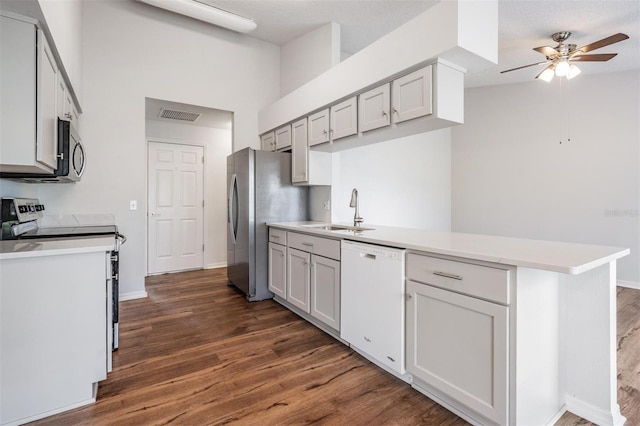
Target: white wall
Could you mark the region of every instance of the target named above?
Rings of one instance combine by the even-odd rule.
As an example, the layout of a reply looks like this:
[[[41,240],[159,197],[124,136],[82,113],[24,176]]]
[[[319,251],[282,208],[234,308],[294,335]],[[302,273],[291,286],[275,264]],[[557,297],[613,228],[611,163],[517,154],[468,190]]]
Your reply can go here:
[[[83,1],[83,77],[84,98],[81,130],[87,153],[87,169],[82,181],[72,185],[39,185],[39,197],[49,208],[49,213],[113,213],[120,230],[130,239],[121,249],[121,292],[126,296],[144,295],[146,235],[146,170],[145,97],[164,99],[234,112],[234,150],[250,146],[258,147],[257,111],[279,97],[279,47],[137,2],[128,1]],[[138,200],[138,211],[128,211],[129,200]]]
[[[334,22],[330,22],[281,46],[281,83],[280,95],[284,96],[321,74],[340,62],[340,49],[341,45],[340,36],[340,25]]]
[[[451,129],[443,129],[338,152],[333,154],[332,199],[332,221],[353,223],[354,209],[349,207],[352,188],[358,188],[360,214],[365,220],[363,226],[372,225],[400,226],[410,228],[449,231],[451,224]]]
[[[605,245],[631,248],[632,254],[618,261],[618,279],[640,284],[640,131],[639,127],[640,107],[639,72],[631,72],[591,75],[585,72],[561,90],[559,78],[546,85],[543,81],[470,89],[465,92],[465,124],[453,129],[452,144],[452,227],[455,231]]]
[[[226,237],[227,221],[225,205],[226,205],[226,175],[227,157],[232,151],[232,137],[231,130],[220,129],[154,120],[146,120],[146,136],[149,141],[164,142],[170,143],[203,146],[205,154],[204,193],[205,207],[204,211],[205,227],[205,255],[204,266],[208,268],[226,266]]]

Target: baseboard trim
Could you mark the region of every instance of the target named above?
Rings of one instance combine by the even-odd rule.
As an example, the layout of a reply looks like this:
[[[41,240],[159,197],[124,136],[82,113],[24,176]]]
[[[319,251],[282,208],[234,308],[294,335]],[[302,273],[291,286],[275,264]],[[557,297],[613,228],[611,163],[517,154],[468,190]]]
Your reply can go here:
[[[146,291],[139,291],[135,292],[119,293],[119,300],[120,302],[125,301],[139,299],[148,297],[148,295]]]
[[[223,268],[227,266],[227,263],[225,262],[218,262],[216,263],[211,263],[206,266],[205,269],[214,269]]]
[[[567,411],[572,413],[589,421],[602,426],[624,426],[626,419],[620,412],[619,405],[616,403],[611,411],[607,411],[587,403],[572,396],[568,395],[565,398]]]
[[[622,287],[640,290],[640,282],[635,282],[622,280],[618,280],[617,282],[617,286]]]

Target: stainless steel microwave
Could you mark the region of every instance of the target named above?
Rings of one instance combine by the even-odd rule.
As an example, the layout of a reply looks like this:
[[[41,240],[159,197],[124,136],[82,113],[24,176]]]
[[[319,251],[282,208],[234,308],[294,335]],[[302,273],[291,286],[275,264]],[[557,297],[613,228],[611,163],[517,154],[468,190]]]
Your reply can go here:
[[[0,177],[14,179],[29,183],[59,183],[76,182],[80,180],[85,169],[86,165],[86,155],[78,133],[70,121],[58,118],[58,139],[57,170],[52,174],[10,173],[5,172],[0,173]]]

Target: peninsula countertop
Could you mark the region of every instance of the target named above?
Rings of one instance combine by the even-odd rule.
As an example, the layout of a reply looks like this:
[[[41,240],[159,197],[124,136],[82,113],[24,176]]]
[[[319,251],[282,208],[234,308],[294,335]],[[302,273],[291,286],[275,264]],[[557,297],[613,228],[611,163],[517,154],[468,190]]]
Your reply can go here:
[[[411,250],[503,264],[570,274],[580,274],[604,264],[623,257],[630,253],[630,249],[625,248],[528,239],[452,232],[433,231],[363,224],[363,231],[357,232],[349,230],[325,230],[320,227],[330,224],[322,222],[275,222],[266,224],[272,227],[322,236],[407,249]]]
[[[58,255],[85,253],[102,251],[107,252],[113,250],[114,244],[114,238],[110,236],[108,237],[95,237],[52,239],[35,239],[13,240],[6,240],[0,241],[0,260]]]

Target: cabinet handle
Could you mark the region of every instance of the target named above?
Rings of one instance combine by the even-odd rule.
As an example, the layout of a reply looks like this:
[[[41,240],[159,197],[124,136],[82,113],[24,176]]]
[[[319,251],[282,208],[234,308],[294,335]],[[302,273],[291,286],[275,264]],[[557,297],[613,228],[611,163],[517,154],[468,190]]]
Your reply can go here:
[[[64,160],[64,153],[60,153],[55,156],[57,159]]]
[[[395,108],[393,108],[393,113],[398,114],[398,110]]]
[[[328,131],[327,133],[327,130],[323,129],[323,134],[326,135],[327,135]]]
[[[303,242],[302,245],[310,247],[313,247],[313,243],[311,243]]]
[[[449,278],[457,280],[462,280],[463,278],[462,276],[446,273],[444,272],[434,271],[433,274],[439,276],[446,277],[444,278]]]
[[[409,301],[413,298],[412,297],[411,294],[407,293],[405,296],[406,300]]]
[[[272,238],[276,239],[280,239],[281,238],[277,235],[271,235]]]
[[[67,117],[70,121],[72,120],[72,116],[71,113],[65,113],[64,115],[66,119]]]
[[[386,111],[382,111],[382,114],[385,118],[387,116],[387,112]]]

